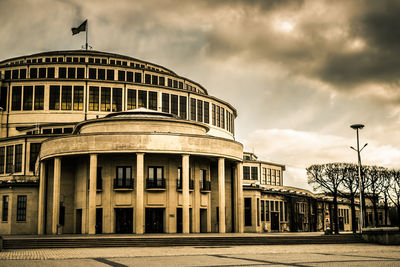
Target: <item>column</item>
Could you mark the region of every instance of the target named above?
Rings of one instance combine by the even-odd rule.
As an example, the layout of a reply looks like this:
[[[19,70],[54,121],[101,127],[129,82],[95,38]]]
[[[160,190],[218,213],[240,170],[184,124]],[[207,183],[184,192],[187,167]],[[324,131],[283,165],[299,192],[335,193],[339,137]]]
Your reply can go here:
[[[243,188],[243,163],[238,161],[237,166],[237,190],[237,218],[238,232],[243,234],[244,230],[244,207]]]
[[[97,154],[91,154],[90,156],[89,177],[89,189],[88,210],[88,234],[95,234],[96,232],[96,227],[95,229],[96,223],[96,191],[97,169]]]
[[[40,161],[40,176],[39,193],[38,214],[38,234],[41,235],[46,234],[44,233],[45,227],[45,201],[46,195],[45,197],[46,187],[46,175],[45,170],[46,170],[45,166],[46,166],[44,161]]]
[[[225,233],[226,231],[225,218],[225,159],[223,158],[218,158],[218,196],[219,216],[219,233]]]
[[[137,153],[137,163],[136,172],[137,170],[136,179],[136,211],[135,222],[136,234],[143,234],[144,232],[144,153]]]
[[[189,155],[182,155],[182,233],[187,235],[190,231],[190,227],[189,206]]]
[[[53,234],[57,234],[58,226],[59,222],[60,202],[60,189],[61,169],[61,159],[60,157],[56,157],[55,159],[54,157],[54,170],[53,189],[53,193],[52,222],[52,229],[51,233]]]

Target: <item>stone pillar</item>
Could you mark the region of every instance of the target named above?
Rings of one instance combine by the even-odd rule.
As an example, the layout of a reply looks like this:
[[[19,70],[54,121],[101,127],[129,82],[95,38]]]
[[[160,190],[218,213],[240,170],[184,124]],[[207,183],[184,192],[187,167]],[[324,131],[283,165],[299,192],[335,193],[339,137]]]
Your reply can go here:
[[[60,157],[56,157],[55,159],[54,157],[54,173],[53,190],[52,221],[52,226],[51,233],[53,234],[57,234],[58,226],[59,222],[60,204],[60,190],[61,170],[61,159]]]
[[[244,208],[243,187],[243,163],[239,161],[236,165],[238,166],[236,167],[237,171],[237,218],[238,232],[243,234],[244,230]]]
[[[193,233],[200,233],[200,204],[201,200],[200,187],[200,173],[201,165],[197,162],[194,167],[194,190],[192,194],[193,198],[192,205],[192,216],[193,214],[192,221]]]
[[[219,233],[225,233],[226,231],[225,218],[225,159],[223,158],[218,158],[218,196],[219,216]]]
[[[46,188],[46,175],[45,170],[46,170],[45,166],[46,166],[44,161],[40,161],[40,176],[39,193],[38,214],[38,234],[41,235],[45,234],[45,224],[46,220],[44,214],[45,216],[45,208],[46,194],[45,196]]]
[[[182,155],[182,233],[186,234],[190,232],[190,225],[189,206],[189,155]]]
[[[136,172],[137,170],[136,179],[136,211],[135,222],[136,234],[143,234],[144,232],[144,153],[137,153],[137,163]]]
[[[89,177],[89,189],[88,210],[88,234],[95,234],[96,230],[95,225],[96,227],[96,191],[97,169],[97,154],[91,154],[90,156]]]

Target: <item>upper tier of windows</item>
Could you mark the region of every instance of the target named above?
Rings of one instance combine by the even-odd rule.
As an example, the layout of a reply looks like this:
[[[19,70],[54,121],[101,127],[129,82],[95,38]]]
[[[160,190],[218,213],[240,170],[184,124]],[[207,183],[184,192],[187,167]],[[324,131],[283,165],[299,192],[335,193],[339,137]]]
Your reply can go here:
[[[81,50],[81,55],[72,55],[56,53],[53,56],[51,52],[46,56],[31,56],[8,60],[0,62],[0,70],[1,78],[6,80],[19,79],[87,79],[110,80],[116,80],[126,82],[144,83],[148,84],[165,86],[187,90],[207,95],[207,91],[198,84],[185,78],[177,76],[175,73],[163,67],[153,64],[135,59],[112,54],[100,53],[94,53],[94,55],[83,55]],[[144,77],[136,79],[139,75]],[[77,67],[68,67],[74,65]]]

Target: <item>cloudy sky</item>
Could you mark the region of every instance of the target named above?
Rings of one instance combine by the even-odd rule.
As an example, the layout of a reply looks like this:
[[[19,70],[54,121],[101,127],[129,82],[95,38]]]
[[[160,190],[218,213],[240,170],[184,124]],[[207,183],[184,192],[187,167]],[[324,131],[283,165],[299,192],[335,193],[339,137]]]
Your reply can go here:
[[[70,28],[78,25],[86,18],[89,22],[89,44],[96,50],[119,53],[163,65],[202,84],[211,94],[229,102],[237,108],[239,116],[236,121],[236,139],[244,144],[246,150],[257,154],[261,159],[286,165],[285,184],[294,186],[310,188],[306,182],[305,168],[314,163],[323,163],[337,161],[356,162],[356,153],[348,147],[355,145],[355,132],[349,126],[354,123],[362,123],[367,126],[361,131],[361,143],[369,143],[362,153],[363,163],[380,165],[400,169],[400,0],[231,0],[116,0],[112,1],[68,0],[0,0],[0,60],[22,55],[52,50],[80,49],[85,42],[83,33],[72,37]]]

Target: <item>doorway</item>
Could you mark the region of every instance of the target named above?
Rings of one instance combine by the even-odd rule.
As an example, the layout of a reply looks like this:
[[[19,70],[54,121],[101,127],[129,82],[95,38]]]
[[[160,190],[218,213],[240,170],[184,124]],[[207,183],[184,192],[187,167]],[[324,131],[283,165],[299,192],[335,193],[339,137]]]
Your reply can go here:
[[[163,233],[164,231],[164,208],[146,208],[145,215],[145,232],[148,233]]]
[[[77,209],[76,212],[76,220],[75,233],[78,234],[82,234],[82,209]]]
[[[102,208],[96,208],[96,218],[95,233],[97,234],[101,234],[102,232],[102,226],[103,212]]]
[[[177,233],[182,233],[183,231],[183,223],[182,212],[182,208],[177,208]],[[191,234],[192,230],[192,208],[189,208],[189,231]]]
[[[128,233],[132,233],[133,231],[133,209],[131,208],[116,208],[115,211],[115,233],[121,233],[119,234]]]
[[[279,231],[279,213],[277,212],[271,212],[271,231]]]
[[[207,231],[207,209],[200,209],[200,232],[202,233],[206,233]]]

